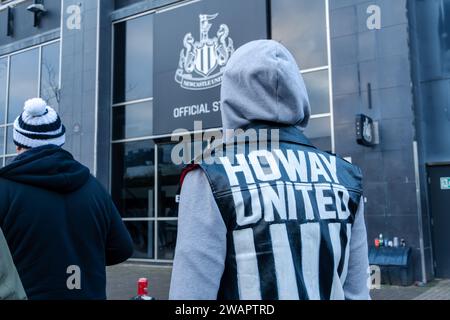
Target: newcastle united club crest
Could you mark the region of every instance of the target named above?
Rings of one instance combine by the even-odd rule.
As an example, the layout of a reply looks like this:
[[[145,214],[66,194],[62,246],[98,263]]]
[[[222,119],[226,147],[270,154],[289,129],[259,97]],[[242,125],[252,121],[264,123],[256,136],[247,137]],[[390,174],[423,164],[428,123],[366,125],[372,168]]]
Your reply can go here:
[[[191,33],[186,34],[183,41],[184,47],[180,54],[179,66],[176,72],[175,79],[184,89],[193,90],[200,90],[212,88],[221,85],[223,70],[234,50],[233,40],[229,36],[229,28],[226,24],[221,24],[215,38],[209,38],[209,32],[212,26],[210,21],[216,18],[219,14],[209,15],[203,14],[199,16],[200,20],[200,41],[196,41]]]

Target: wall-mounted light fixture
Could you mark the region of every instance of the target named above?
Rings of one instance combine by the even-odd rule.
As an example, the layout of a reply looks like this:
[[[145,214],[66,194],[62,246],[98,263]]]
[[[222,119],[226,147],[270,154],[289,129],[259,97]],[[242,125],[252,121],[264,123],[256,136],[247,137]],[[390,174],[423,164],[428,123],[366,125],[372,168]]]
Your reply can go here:
[[[33,4],[27,7],[27,10],[33,13],[34,17],[34,27],[39,27],[42,15],[44,15],[47,11],[45,7],[44,8],[43,0],[35,0]]]

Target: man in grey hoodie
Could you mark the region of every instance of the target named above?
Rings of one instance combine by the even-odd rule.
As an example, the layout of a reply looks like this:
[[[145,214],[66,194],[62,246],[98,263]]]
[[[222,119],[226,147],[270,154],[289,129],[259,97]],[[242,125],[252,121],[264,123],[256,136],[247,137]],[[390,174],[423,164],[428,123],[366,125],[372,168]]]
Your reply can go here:
[[[259,149],[251,152],[245,149],[232,154],[210,153],[216,161],[212,164],[202,163],[190,166],[183,176],[179,208],[178,236],[170,290],[170,299],[369,299],[367,242],[363,211],[361,172],[357,167],[335,156],[316,149],[302,133],[310,118],[310,107],[305,85],[294,58],[281,44],[270,40],[259,40],[247,44],[238,49],[230,59],[223,76],[221,98],[223,129],[262,129],[277,130],[278,144],[276,148]]]

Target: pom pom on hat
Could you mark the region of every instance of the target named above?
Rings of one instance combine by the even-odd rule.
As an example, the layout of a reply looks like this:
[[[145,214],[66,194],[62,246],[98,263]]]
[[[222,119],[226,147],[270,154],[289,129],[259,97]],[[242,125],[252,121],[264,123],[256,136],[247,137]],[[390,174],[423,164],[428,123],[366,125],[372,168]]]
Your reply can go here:
[[[47,104],[43,99],[39,98],[33,98],[26,101],[24,107],[24,112],[33,117],[37,117],[41,116],[45,114],[47,110]]]

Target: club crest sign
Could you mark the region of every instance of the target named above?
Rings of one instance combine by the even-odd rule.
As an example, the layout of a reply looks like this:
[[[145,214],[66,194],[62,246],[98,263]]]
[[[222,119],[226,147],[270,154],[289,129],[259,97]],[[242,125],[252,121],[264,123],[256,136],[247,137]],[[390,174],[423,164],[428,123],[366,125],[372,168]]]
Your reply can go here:
[[[201,90],[213,88],[220,85],[222,81],[223,69],[234,52],[234,45],[233,41],[229,36],[229,27],[225,24],[221,24],[215,38],[209,38],[209,32],[212,26],[210,21],[215,19],[219,13],[212,15],[203,14],[199,15],[200,23],[200,41],[196,41],[191,33],[186,34],[183,41],[184,47],[180,54],[179,65],[175,75],[175,80],[183,88],[189,90]]]

